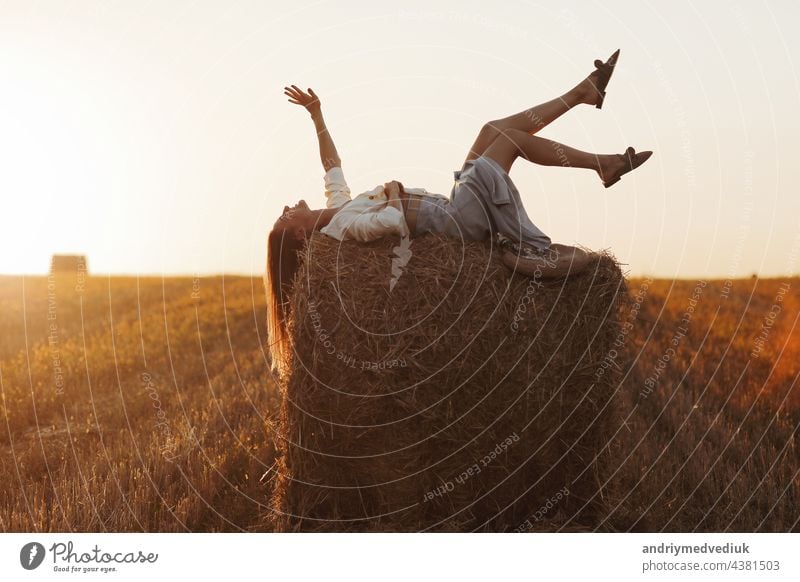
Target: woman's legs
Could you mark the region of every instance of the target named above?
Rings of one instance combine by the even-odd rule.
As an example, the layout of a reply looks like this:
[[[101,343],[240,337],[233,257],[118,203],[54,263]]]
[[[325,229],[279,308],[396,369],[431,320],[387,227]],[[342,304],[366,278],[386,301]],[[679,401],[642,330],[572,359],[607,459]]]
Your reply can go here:
[[[499,135],[483,154],[495,161],[508,173],[515,160],[520,157],[537,164],[548,166],[560,166],[583,168],[595,170],[601,178],[612,175],[616,170],[624,166],[625,162],[623,157],[615,154],[603,155],[581,151],[559,143],[536,136],[530,135],[525,130],[509,129]]]
[[[584,103],[594,105],[599,97],[593,83],[598,73],[594,72],[585,79],[562,96],[507,117],[489,122],[483,126],[469,152],[465,162],[476,158],[483,154],[492,143],[503,132],[512,129],[523,131],[529,134],[534,134],[575,106]]]

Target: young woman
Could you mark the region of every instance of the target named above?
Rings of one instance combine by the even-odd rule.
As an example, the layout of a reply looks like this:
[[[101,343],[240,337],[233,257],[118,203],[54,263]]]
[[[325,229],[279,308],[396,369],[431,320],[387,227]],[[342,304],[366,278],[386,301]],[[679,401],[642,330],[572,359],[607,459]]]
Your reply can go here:
[[[597,154],[585,152],[534,135],[576,105],[587,104],[602,108],[606,88],[620,54],[618,49],[606,62],[594,61],[595,70],[581,82],[561,96],[513,115],[484,124],[468,153],[461,170],[455,173],[455,182],[449,198],[420,189],[405,188],[397,181],[388,182],[352,198],[342,171],[340,158],[323,118],[320,99],[311,88],[306,93],[294,85],[284,88],[291,103],[303,106],[310,114],[318,136],[320,158],[325,171],[326,209],[311,209],[304,200],[285,208],[269,235],[265,282],[268,305],[268,327],[273,364],[280,370],[287,360],[286,323],[288,302],[287,292],[298,266],[297,254],[310,234],[317,230],[339,240],[370,241],[387,235],[412,236],[433,232],[471,240],[485,240],[496,235],[501,245],[503,263],[520,273],[544,278],[566,276],[580,271],[591,260],[587,253],[574,247],[554,244],[529,218],[523,206],[519,192],[509,176],[512,165],[519,156],[539,165],[576,167],[595,170],[605,187],[613,186],[623,175],[644,163],[653,152],[637,152],[630,147],[622,154]]]

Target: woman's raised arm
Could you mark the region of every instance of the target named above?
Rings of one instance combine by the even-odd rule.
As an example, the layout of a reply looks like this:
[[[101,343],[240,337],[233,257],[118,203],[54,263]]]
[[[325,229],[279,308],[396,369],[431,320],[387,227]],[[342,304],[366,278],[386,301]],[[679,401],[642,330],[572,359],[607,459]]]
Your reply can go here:
[[[325,123],[321,110],[321,103],[319,98],[311,88],[308,88],[308,92],[304,92],[295,85],[289,87],[285,87],[284,93],[289,97],[289,102],[303,106],[310,114],[317,133],[321,161],[326,173],[333,167],[341,167],[341,161],[332,138]]]

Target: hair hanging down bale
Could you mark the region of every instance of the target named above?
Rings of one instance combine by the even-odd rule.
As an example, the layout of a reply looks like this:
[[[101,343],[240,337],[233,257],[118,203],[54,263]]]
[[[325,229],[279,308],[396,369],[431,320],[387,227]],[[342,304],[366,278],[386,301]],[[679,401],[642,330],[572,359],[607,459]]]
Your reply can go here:
[[[282,380],[279,446],[272,506],[277,531],[515,531],[594,528],[604,516],[608,501],[601,486],[612,469],[604,459],[611,436],[619,424],[614,404],[619,370],[613,345],[621,328],[619,312],[628,296],[624,278],[614,258],[602,252],[583,274],[548,282],[509,273],[489,243],[469,242],[429,235],[412,240],[412,256],[390,293],[394,238],[366,244],[340,241],[315,233],[301,254],[302,264],[294,282],[288,334],[292,352],[288,373]]]

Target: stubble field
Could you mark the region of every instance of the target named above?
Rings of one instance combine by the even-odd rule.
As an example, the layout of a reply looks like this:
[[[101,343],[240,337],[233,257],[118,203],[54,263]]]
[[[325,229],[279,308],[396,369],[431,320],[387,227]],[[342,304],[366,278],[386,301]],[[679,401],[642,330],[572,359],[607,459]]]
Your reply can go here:
[[[270,531],[270,469],[274,459],[274,424],[281,397],[267,364],[263,281],[244,277],[168,278],[83,277],[63,274],[49,277],[0,277],[0,531]],[[623,421],[610,444],[615,476],[605,485],[611,511],[595,529],[608,531],[800,531],[800,454],[797,443],[800,403],[797,382],[800,371],[800,279],[751,279],[728,281],[630,279],[631,308],[622,315],[625,332],[619,354],[609,358],[609,365],[622,365],[623,378],[619,400]],[[533,525],[533,530],[558,530],[557,511]]]

